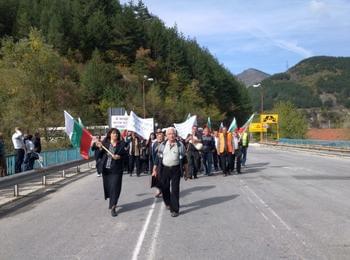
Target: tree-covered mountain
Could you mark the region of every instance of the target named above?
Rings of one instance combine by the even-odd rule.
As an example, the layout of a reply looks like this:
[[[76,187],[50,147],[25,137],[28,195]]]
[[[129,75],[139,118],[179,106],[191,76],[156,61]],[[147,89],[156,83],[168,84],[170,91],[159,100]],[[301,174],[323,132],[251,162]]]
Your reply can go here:
[[[246,70],[245,70],[237,75],[237,78],[241,81],[248,87],[253,85],[254,84],[259,83],[270,76],[270,75],[266,73],[256,69],[251,68]]]
[[[250,87],[249,90],[255,112],[260,110],[261,91],[263,91],[264,104],[264,110],[270,110],[277,101],[290,101],[299,108],[304,110],[307,113],[310,120],[310,125],[314,127],[321,127],[332,126],[341,127],[345,126],[349,123],[350,109],[350,57],[332,57],[320,56],[306,59],[297,64],[284,73],[276,74],[262,81],[262,88],[256,88]]]
[[[245,87],[206,49],[202,47],[193,39],[186,37],[175,27],[167,28],[160,19],[151,13],[141,1],[122,5],[116,0],[0,0],[0,35],[1,39],[0,66],[0,99],[2,107],[0,113],[1,131],[8,133],[17,125],[32,129],[63,125],[63,109],[69,110],[74,116],[79,116],[88,124],[107,124],[107,107],[123,107],[142,115],[143,83],[145,87],[146,116],[154,116],[161,125],[182,121],[189,112],[199,115],[199,123],[205,123],[208,115],[217,124],[222,120],[231,121],[233,116],[237,117],[239,122],[243,122],[251,111],[249,95]],[[154,82],[144,81],[145,75],[154,79]]]

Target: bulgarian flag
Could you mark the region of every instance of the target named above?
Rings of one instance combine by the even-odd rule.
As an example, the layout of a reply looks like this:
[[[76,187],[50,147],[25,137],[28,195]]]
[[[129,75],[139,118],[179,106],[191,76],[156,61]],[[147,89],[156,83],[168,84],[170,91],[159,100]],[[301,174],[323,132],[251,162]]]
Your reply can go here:
[[[229,127],[228,132],[233,132],[237,129],[237,125],[235,117],[234,117],[232,122],[231,123]]]
[[[252,114],[248,120],[246,122],[240,129],[239,127],[239,132],[242,133],[243,133],[247,130],[255,115],[255,114],[256,113]]]
[[[219,127],[219,131],[221,134],[223,127],[224,127],[223,122],[221,122]]]
[[[80,148],[80,152],[81,156],[85,159],[89,159],[89,152],[92,140],[92,136],[89,131],[88,131],[78,122],[66,111],[64,111],[65,123],[65,131],[69,137],[72,144],[74,148]]]
[[[207,126],[211,131],[211,121],[210,117],[208,117],[207,122]]]

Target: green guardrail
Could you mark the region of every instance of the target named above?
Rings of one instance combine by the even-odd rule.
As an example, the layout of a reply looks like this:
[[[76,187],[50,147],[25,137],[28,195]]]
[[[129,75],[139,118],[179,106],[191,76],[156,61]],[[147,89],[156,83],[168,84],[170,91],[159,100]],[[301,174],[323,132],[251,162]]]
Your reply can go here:
[[[336,148],[342,148],[349,149],[350,147],[350,141],[327,140],[321,140],[301,139],[295,139],[281,138],[277,141],[281,144],[298,145],[303,145],[320,146]]]
[[[70,149],[63,149],[44,151],[40,153],[40,160],[43,166],[45,167],[54,165],[71,161],[82,159],[80,155],[80,149],[78,148],[72,148]],[[13,154],[6,156],[7,170],[7,175],[13,175],[15,172],[15,156],[16,155]],[[37,168],[41,167],[40,163],[36,160],[34,165],[34,169]],[[90,151],[90,156],[92,156],[94,152]]]

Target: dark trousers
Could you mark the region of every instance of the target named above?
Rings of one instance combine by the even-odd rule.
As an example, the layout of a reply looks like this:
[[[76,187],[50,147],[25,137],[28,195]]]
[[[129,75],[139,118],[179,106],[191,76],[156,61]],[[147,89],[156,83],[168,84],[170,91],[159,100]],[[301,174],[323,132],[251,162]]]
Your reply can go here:
[[[111,209],[112,207],[117,205],[121,191],[122,185],[122,174],[114,174],[108,173],[110,174],[103,174],[103,182],[105,197],[105,199],[109,198],[109,208]]]
[[[125,159],[123,161],[123,171],[129,172],[129,157],[131,157],[127,154],[125,157]]]
[[[25,153],[24,149],[15,149],[15,173],[23,172],[22,171],[22,164],[24,160],[24,157]]]
[[[198,151],[188,151],[188,163],[189,173],[189,177],[193,177],[192,176],[196,178],[197,176],[198,171],[200,170],[201,164],[201,160],[200,155]]]
[[[152,174],[153,169],[154,165],[154,163],[152,158],[150,155],[149,162],[149,174]]]
[[[208,152],[204,152],[202,153],[204,168],[205,166],[205,173],[206,175],[210,175],[211,173],[212,165],[213,161],[212,152],[210,151],[206,151]]]
[[[96,158],[98,159],[95,159],[96,163],[96,166],[97,174],[102,174],[102,167],[99,166],[102,161],[100,158]]]
[[[7,165],[5,156],[0,156],[0,177],[4,177],[7,176]]]
[[[235,167],[235,161],[236,163],[236,167],[237,173],[241,173],[241,159],[242,155],[241,151],[235,151],[235,152],[232,156],[232,171],[234,171]]]
[[[216,148],[215,151],[213,153],[213,157],[214,169],[216,170],[220,169],[217,167],[219,166],[219,162],[218,162],[219,160]]]
[[[149,167],[149,161],[148,157],[143,158],[141,159],[140,157],[140,172],[147,172]]]
[[[129,156],[129,167],[128,171],[131,176],[132,174],[134,169],[135,163],[136,165],[136,172],[138,177],[140,174],[140,156],[130,155]]]
[[[167,167],[163,166],[165,167],[162,167],[161,177],[162,189],[161,187],[162,192],[163,200],[165,204],[170,206],[170,210],[173,212],[179,212],[179,198],[180,186],[179,188],[181,175],[180,166]]]
[[[241,162],[244,167],[246,162],[247,156],[247,148],[249,147],[243,147],[241,148],[242,154],[242,158]]]
[[[220,154],[220,160],[221,168],[224,174],[229,174],[232,167],[232,153],[225,152]]]
[[[32,156],[32,153],[28,153],[25,155],[24,164],[24,169],[25,171],[32,170],[34,167],[35,160]]]

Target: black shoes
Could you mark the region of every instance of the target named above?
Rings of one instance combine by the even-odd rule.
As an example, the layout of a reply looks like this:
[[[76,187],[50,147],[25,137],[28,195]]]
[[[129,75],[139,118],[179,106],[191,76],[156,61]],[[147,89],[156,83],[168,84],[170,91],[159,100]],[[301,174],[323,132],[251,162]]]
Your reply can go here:
[[[117,215],[116,209],[114,206],[111,211],[111,215],[112,217],[116,217],[118,214]]]
[[[177,212],[172,212],[171,215],[173,217],[178,217],[179,215],[179,213]]]

